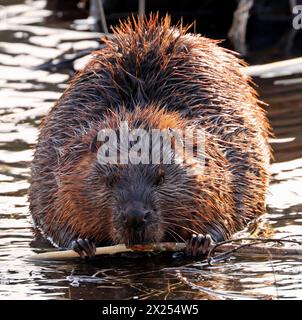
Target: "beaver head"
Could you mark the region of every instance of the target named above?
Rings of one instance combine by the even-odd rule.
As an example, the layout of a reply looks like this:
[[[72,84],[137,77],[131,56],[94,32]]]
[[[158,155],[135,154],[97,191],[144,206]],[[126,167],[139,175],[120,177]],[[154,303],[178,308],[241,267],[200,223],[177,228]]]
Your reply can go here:
[[[196,171],[193,164],[186,159],[187,163],[175,161],[178,151],[175,142],[172,138],[170,151],[171,157],[171,163],[163,163],[163,158],[157,163],[150,162],[146,163],[137,163],[129,162],[124,164],[120,163],[102,163],[98,156],[94,160],[88,179],[89,185],[84,188],[90,191],[91,207],[99,209],[99,216],[106,217],[107,229],[111,230],[109,237],[118,243],[134,244],[154,242],[158,242],[168,235],[170,240],[182,240],[194,232],[201,232],[204,219],[200,217],[198,205],[201,196],[200,185],[203,179],[200,175],[202,171]],[[102,128],[106,128],[106,124],[116,133],[120,133],[121,121],[127,120],[130,127],[148,129],[150,134],[150,128],[163,129],[180,128],[182,125],[172,113],[169,114],[163,111],[159,111],[153,108],[152,113],[148,110],[129,113],[132,118],[135,113],[135,120],[119,113],[114,121],[112,113],[109,119],[104,120]],[[97,145],[97,141],[95,138],[90,149],[99,155],[100,148],[104,146]],[[109,147],[115,144],[109,143]],[[151,156],[152,149],[149,154]]]

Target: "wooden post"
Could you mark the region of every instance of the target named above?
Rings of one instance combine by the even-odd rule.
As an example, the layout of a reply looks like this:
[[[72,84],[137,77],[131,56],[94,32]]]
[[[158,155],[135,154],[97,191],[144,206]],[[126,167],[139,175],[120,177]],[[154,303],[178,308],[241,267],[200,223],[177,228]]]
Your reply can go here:
[[[246,42],[246,35],[247,25],[249,17],[249,13],[254,3],[254,0],[240,0],[237,8],[234,13],[233,17],[233,21],[230,29],[228,33],[228,37],[232,42],[234,46],[236,51],[243,55],[246,55],[247,51]]]

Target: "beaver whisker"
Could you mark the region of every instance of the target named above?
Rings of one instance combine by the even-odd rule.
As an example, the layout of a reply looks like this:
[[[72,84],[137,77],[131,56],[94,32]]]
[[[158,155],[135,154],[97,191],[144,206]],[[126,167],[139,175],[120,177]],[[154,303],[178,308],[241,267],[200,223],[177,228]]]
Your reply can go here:
[[[188,221],[192,222],[192,219],[193,218],[197,216],[196,215],[192,215],[192,218],[187,218],[188,213],[184,213],[180,212],[178,216],[181,220],[182,221]],[[207,222],[208,222],[208,220],[204,220],[200,219],[200,215],[198,215],[198,219],[200,220],[196,221],[202,225]],[[168,222],[170,221],[175,222],[175,219],[171,218],[168,217],[163,214],[165,220]]]
[[[171,235],[172,238],[177,242],[181,240],[181,241],[186,242],[186,239],[185,239],[179,234],[174,230],[172,229],[163,227],[164,232],[170,235]]]
[[[175,226],[180,229],[182,229],[189,232],[189,234],[201,233],[198,230],[189,228],[184,226],[181,226],[181,225],[169,222],[170,223],[166,223],[167,225],[171,225]],[[163,221],[163,225],[165,224]],[[172,228],[168,229],[171,230],[171,229]]]

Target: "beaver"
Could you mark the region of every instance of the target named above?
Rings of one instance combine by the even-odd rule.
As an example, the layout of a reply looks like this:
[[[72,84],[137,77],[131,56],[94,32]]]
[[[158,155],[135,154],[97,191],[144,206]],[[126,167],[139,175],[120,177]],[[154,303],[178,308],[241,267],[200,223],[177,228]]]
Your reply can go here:
[[[168,16],[160,19],[156,14],[142,20],[128,19],[113,29],[113,36],[103,40],[106,45],[94,53],[90,62],[72,78],[68,88],[43,120],[32,163],[29,193],[30,210],[34,224],[56,246],[74,249],[81,257],[94,255],[96,246],[121,243],[129,245],[165,241],[186,241],[188,255],[194,256],[206,253],[211,243],[225,240],[265,211],[265,198],[269,180],[269,165],[271,152],[268,140],[270,129],[262,103],[251,83],[251,79],[243,74],[242,67],[246,65],[234,52],[219,46],[219,42],[199,35],[189,33],[188,26],[172,26]],[[101,129],[109,128],[118,134],[124,120],[129,128],[160,129],[174,130],[187,128],[204,130],[204,167],[200,168],[189,161],[165,163],[100,163],[97,153],[103,145],[97,138]]]

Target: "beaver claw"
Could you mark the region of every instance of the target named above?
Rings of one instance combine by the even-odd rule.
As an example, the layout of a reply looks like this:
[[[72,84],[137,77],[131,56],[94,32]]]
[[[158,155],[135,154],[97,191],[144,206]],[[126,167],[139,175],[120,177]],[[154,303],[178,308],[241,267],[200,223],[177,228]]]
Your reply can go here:
[[[83,260],[85,257],[86,256],[90,258],[94,256],[95,256],[96,248],[94,242],[87,239],[83,239],[79,238],[79,239],[72,241],[71,245],[71,249],[78,253]]]
[[[193,234],[191,238],[186,242],[186,247],[185,252],[186,256],[192,257],[203,256],[201,255],[206,255],[214,244],[214,242],[209,234],[204,235],[200,234],[196,235],[197,234]]]

